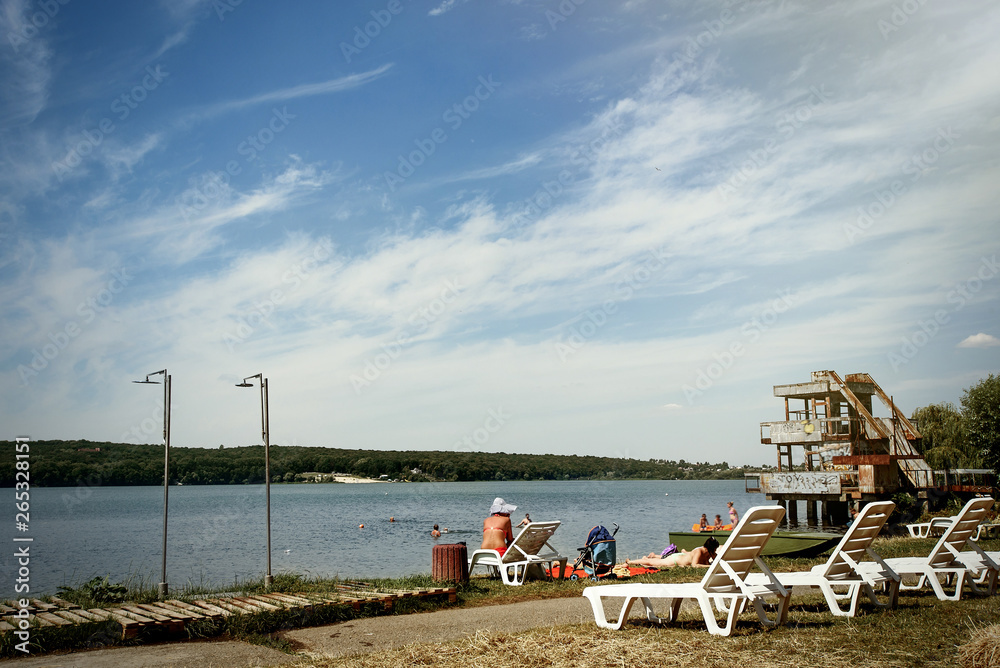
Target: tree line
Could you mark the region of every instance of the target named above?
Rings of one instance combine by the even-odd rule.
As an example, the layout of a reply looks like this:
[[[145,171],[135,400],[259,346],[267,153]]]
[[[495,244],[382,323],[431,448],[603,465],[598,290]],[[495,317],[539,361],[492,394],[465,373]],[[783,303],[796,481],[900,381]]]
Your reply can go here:
[[[743,477],[744,468],[731,468],[726,462],[718,464],[665,460],[641,460],[590,456],[542,455],[441,451],[384,451],[272,445],[270,449],[270,470],[272,482],[292,482],[314,478],[315,473],[339,473],[370,478],[385,476],[389,479],[415,482],[442,481],[628,479],[731,479]],[[164,472],[164,453],[162,445],[75,441],[32,441],[30,474],[32,486],[162,485]],[[169,476],[171,484],[259,484],[265,481],[264,446],[258,445],[212,449],[171,446]],[[15,478],[15,459],[11,453],[0,462],[0,486],[13,487]],[[14,453],[13,441],[0,442],[4,452]]]

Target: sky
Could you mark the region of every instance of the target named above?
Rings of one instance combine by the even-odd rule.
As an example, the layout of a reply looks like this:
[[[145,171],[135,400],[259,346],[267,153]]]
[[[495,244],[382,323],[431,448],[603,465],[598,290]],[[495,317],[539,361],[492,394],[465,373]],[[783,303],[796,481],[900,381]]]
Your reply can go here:
[[[760,444],[760,423],[785,416],[773,385],[808,381],[810,371],[869,372],[906,413],[931,403],[958,402],[964,390],[1000,368],[1000,235],[1000,7],[994,2],[931,3],[919,0],[783,1],[388,0],[281,4],[232,0],[113,2],[0,0],[0,437],[161,443],[162,386],[131,384],[165,368],[171,377],[171,445],[217,448],[261,443],[259,391],[233,387],[255,373],[268,379],[271,444],[327,447],[569,454],[773,465],[774,448]]]

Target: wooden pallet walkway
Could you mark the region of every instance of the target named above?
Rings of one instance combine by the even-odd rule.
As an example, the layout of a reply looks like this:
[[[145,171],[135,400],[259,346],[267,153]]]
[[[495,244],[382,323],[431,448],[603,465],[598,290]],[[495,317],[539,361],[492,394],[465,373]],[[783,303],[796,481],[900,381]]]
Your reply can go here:
[[[112,620],[120,626],[123,639],[135,637],[145,630],[153,628],[171,633],[181,633],[188,623],[204,620],[217,620],[233,615],[285,610],[310,612],[330,606],[349,606],[358,611],[364,603],[381,602],[385,611],[390,611],[398,600],[418,596],[447,595],[449,602],[457,601],[457,588],[446,587],[406,590],[378,590],[365,583],[349,582],[337,585],[335,593],[271,593],[240,596],[211,597],[188,602],[172,599],[145,604],[125,603],[115,606],[85,610],[78,605],[53,597],[49,603],[33,598],[28,608],[30,625],[43,627],[68,626]],[[19,619],[14,616],[19,610],[8,601],[0,604],[0,636],[18,628]]]

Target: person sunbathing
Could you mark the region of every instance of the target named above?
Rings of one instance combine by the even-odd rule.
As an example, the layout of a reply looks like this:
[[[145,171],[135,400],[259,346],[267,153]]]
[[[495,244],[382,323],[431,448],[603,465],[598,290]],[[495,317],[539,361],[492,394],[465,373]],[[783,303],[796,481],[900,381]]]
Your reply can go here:
[[[715,558],[719,543],[715,538],[708,538],[702,546],[690,551],[683,550],[669,555],[664,558],[652,553],[642,558],[634,560],[626,560],[627,565],[642,566],[652,568],[670,568],[678,566],[707,568]]]

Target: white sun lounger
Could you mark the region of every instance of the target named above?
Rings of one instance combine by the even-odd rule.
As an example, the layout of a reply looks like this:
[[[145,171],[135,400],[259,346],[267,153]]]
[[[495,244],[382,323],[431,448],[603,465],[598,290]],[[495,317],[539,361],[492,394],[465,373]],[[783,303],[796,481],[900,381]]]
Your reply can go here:
[[[480,549],[473,552],[469,560],[469,573],[477,566],[487,566],[493,571],[498,571],[505,584],[515,586],[523,585],[528,566],[549,564],[552,569],[559,563],[559,579],[562,579],[568,558],[560,555],[548,542],[560,524],[559,520],[558,521],[532,522],[525,526],[502,555],[495,549]],[[547,551],[541,552],[544,547]]]
[[[774,574],[785,588],[802,587],[817,587],[821,590],[832,613],[837,616],[856,616],[860,595],[863,591],[875,606],[882,608],[893,608],[897,606],[900,577],[870,547],[896,505],[891,501],[868,503],[854,520],[826,563],[813,567],[810,571],[779,573]],[[765,575],[754,573],[748,576],[747,583],[756,584],[766,582]],[[875,592],[876,588],[887,588],[886,601],[880,601]],[[850,601],[847,610],[841,608],[840,601]],[[866,571],[859,568],[862,563],[869,564]]]
[[[746,609],[747,603],[752,602],[762,625],[773,626],[785,623],[790,594],[774,576],[760,558],[760,553],[784,516],[785,510],[782,506],[751,507],[725,543],[718,549],[716,557],[702,580],[696,583],[629,583],[592,586],[584,589],[583,594],[591,603],[597,625],[603,628],[620,629],[628,617],[634,603],[640,599],[645,607],[647,619],[659,623],[676,621],[683,599],[695,599],[698,603],[710,634],[729,636],[732,632],[739,614]],[[604,607],[605,598],[625,598],[616,622],[608,621]],[[768,578],[766,583],[751,585],[746,582],[746,576],[755,564]],[[763,599],[769,596],[777,596],[778,606],[774,619],[768,618]],[[655,613],[651,601],[664,598],[668,611],[667,617],[661,618]],[[712,605],[728,616],[724,626],[719,625]]]
[[[900,589],[907,590],[921,589],[928,583],[940,600],[960,600],[966,581],[975,594],[996,594],[998,567],[997,562],[970,539],[992,506],[993,498],[979,497],[969,501],[946,530],[927,557],[906,557],[885,559],[890,568],[903,577]],[[954,593],[948,594],[944,589],[942,580],[955,586]],[[875,570],[870,563],[860,565],[867,573]],[[908,584],[907,576],[916,577],[916,584]],[[971,549],[964,551],[965,546]]]

